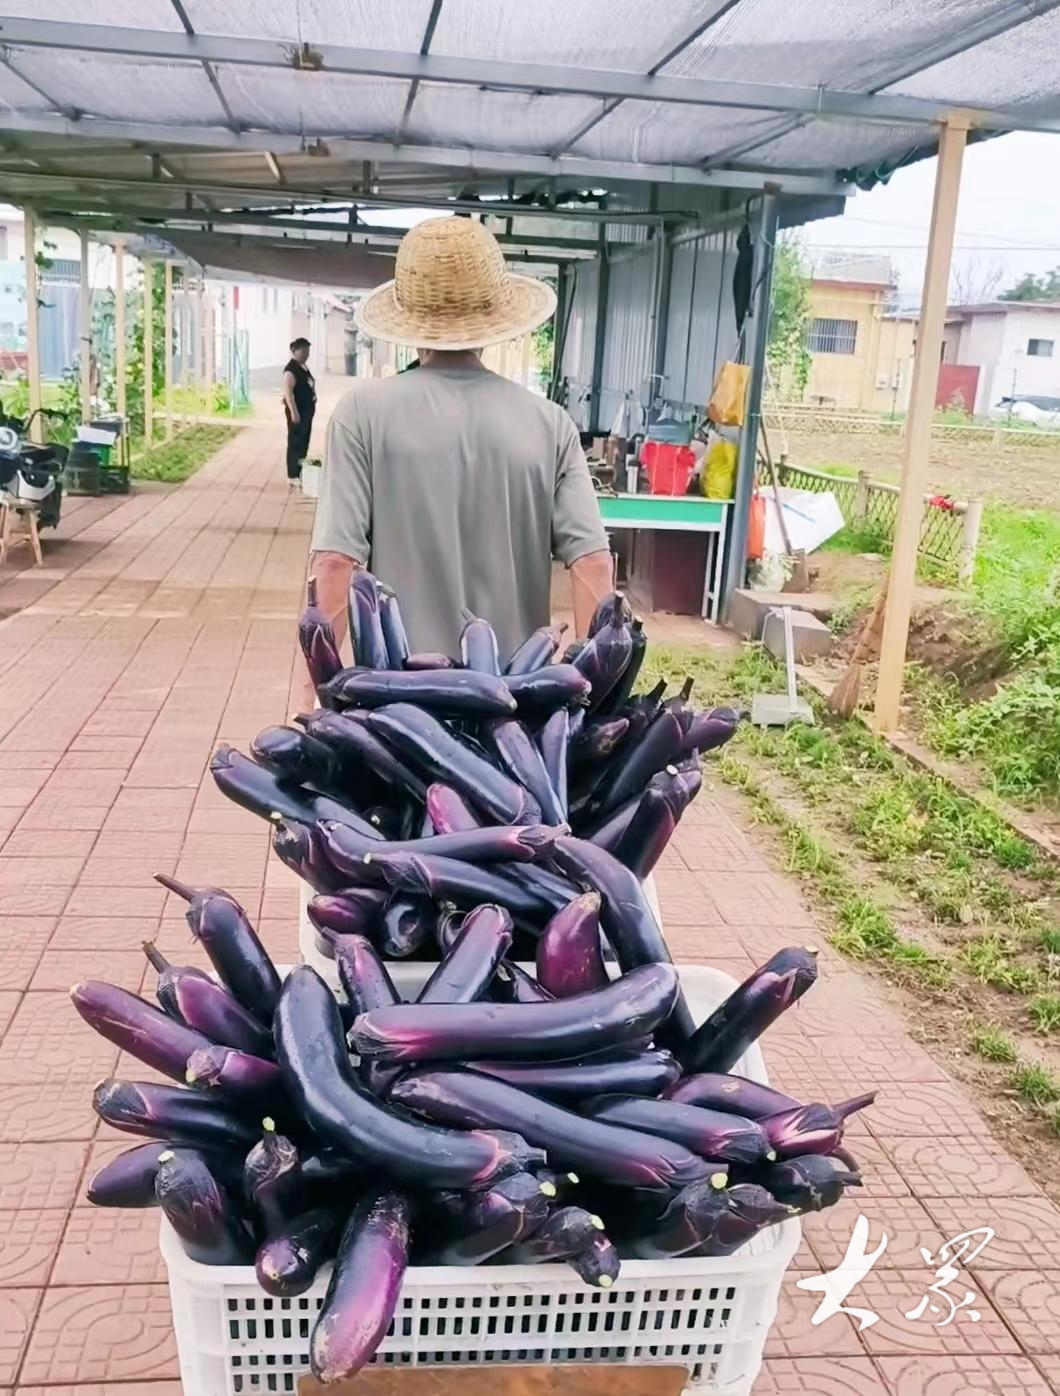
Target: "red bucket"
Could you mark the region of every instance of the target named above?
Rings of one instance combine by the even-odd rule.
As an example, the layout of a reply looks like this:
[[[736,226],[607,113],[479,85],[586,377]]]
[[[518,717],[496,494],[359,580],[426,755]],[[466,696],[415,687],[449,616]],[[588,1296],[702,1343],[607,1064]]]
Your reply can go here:
[[[691,447],[649,440],[644,443],[641,458],[648,474],[650,493],[657,495],[681,496],[687,493],[695,467],[695,457]]]

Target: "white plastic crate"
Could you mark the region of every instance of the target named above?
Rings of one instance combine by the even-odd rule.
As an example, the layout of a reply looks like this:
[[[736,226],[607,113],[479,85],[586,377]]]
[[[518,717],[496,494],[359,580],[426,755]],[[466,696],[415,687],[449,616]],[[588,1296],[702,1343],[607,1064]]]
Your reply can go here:
[[[795,1218],[762,1233],[731,1257],[626,1262],[610,1291],[584,1285],[568,1265],[409,1268],[394,1321],[374,1360],[387,1365],[424,1365],[560,1363],[684,1364],[690,1372],[686,1392],[698,1396],[748,1396],[759,1371],[765,1341],[775,1317],[781,1282],[800,1242],[800,1224]],[[252,1267],[209,1267],[188,1260],[168,1223],[162,1222],[161,1247],[167,1270],[185,1396],[262,1396],[266,1393],[297,1393],[299,1378],[307,1370],[309,1336],[326,1288],[329,1266],[305,1295],[291,1300],[268,1297],[257,1284]],[[680,974],[693,1017],[700,1022],[736,987],[732,977],[706,966],[680,966]],[[754,1045],[733,1070],[764,1083],[767,1078],[760,1050]],[[400,965],[400,987],[411,993],[424,983],[431,965]]]

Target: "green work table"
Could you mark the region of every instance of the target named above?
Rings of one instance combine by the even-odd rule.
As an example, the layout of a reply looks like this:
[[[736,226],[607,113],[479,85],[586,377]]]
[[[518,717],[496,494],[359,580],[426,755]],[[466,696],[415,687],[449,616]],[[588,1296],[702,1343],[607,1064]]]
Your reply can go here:
[[[725,535],[730,502],[696,497],[638,494],[599,495],[599,503],[603,522],[608,530],[673,531],[710,534],[705,570],[701,615],[715,621],[719,599]]]

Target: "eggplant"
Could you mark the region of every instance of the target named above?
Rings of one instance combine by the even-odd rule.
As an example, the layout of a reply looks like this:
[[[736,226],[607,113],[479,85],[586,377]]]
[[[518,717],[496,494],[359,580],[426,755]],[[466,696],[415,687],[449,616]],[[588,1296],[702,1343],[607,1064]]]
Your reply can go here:
[[[629,719],[621,717],[594,721],[585,725],[575,741],[571,742],[570,759],[572,767],[595,767],[601,762],[607,760],[625,738],[629,727]]]
[[[400,1005],[367,1013],[356,1021],[350,1037],[352,1049],[364,1057],[379,1056],[390,1062],[466,1060],[473,1057],[558,1060],[622,1045],[653,1031],[670,1016],[678,990],[677,972],[670,963],[640,967],[598,990],[540,1004],[430,1004]]]
[[[155,1188],[158,1203],[190,1259],[205,1265],[239,1265],[248,1260],[253,1250],[251,1234],[245,1219],[236,1211],[233,1201],[212,1172],[205,1157],[194,1150],[179,1147],[163,1151],[159,1158]]]
[[[524,824],[482,827],[459,833],[441,834],[425,839],[371,842],[360,839],[349,829],[324,821],[318,826],[325,852],[332,867],[347,877],[361,872],[364,864],[395,854],[412,854],[448,858],[478,865],[533,860],[550,853],[558,831],[543,824]]]
[[[338,937],[369,934],[377,924],[387,900],[387,894],[383,889],[367,887],[346,888],[341,893],[316,895],[308,904],[307,913],[316,931]]]
[[[558,647],[562,635],[568,628],[565,623],[558,626],[547,626],[538,628],[515,650],[504,669],[505,675],[519,676],[549,665]]]
[[[605,987],[609,982],[602,955],[599,918],[601,898],[595,891],[581,894],[553,916],[544,929],[536,944],[536,973],[539,983],[554,997],[563,998]]]
[[[247,1154],[244,1165],[244,1191],[260,1215],[266,1236],[272,1236],[281,1231],[303,1208],[305,1183],[298,1148],[285,1136],[277,1133],[272,1119],[266,1116],[262,1122],[262,1137]]]
[[[461,668],[460,662],[444,654],[436,652],[423,652],[408,655],[404,664],[405,671],[451,670]]]
[[[602,814],[613,812],[627,800],[641,793],[652,776],[674,762],[680,753],[684,735],[680,720],[673,712],[663,709],[639,738],[629,740],[608,771],[605,779],[593,795],[592,808]]]
[[[288,726],[270,726],[261,730],[251,741],[250,752],[255,761],[276,775],[278,779],[298,785],[311,784],[320,789],[333,787],[340,779],[339,767],[333,750],[307,732]]]
[[[564,707],[558,707],[548,718],[537,733],[537,743],[551,787],[555,793],[564,822],[569,813],[568,774],[569,750],[571,728],[570,711]]]
[[[486,1192],[474,1195],[452,1218],[452,1233],[441,1245],[433,1246],[418,1258],[418,1263],[425,1265],[474,1265],[484,1263],[510,1246],[535,1233],[548,1217],[549,1194],[555,1190],[530,1174],[515,1174]]]
[[[564,664],[573,664],[587,644],[587,639],[574,639],[566,648],[560,657],[560,662]]]
[[[237,1049],[244,1053],[268,1059],[274,1054],[270,1031],[241,1004],[223,985],[211,980],[185,979],[176,988],[176,998],[184,1021],[207,1039],[205,1046],[217,1044]]]
[[[407,959],[416,954],[432,936],[433,922],[433,911],[430,901],[426,897],[415,895],[396,895],[387,903],[382,916],[378,944],[381,951],[389,959]]]
[[[95,1087],[92,1100],[93,1108],[102,1120],[122,1131],[171,1141],[179,1146],[208,1149],[246,1151],[257,1138],[257,1128],[226,1103],[204,1093],[153,1082],[132,1082],[106,1078]]]
[[[686,756],[696,752],[701,753],[719,748],[730,740],[734,736],[738,726],[739,718],[732,709],[714,709],[707,712],[701,712],[694,715],[683,740],[680,752],[680,756]]]
[[[287,821],[277,815],[273,820],[272,847],[282,863],[305,881],[318,894],[329,894],[341,891],[348,880],[336,867],[329,856],[328,845],[320,825],[309,825],[294,821]],[[366,849],[374,844],[370,840],[360,839],[361,846]],[[351,830],[345,830],[352,840],[360,837]]]
[[[657,1135],[683,1145],[702,1157],[710,1160],[750,1164],[775,1157],[765,1130],[759,1123],[739,1116],[667,1100],[654,1100],[629,1095],[597,1097],[582,1108],[592,1119]]]
[[[539,863],[508,864],[503,871],[503,876],[522,890],[536,899],[540,907],[552,913],[560,911],[578,896],[581,889],[574,885],[571,881]]]
[[[661,1214],[655,1217],[636,1215],[631,1223],[624,1227],[620,1238],[623,1250],[633,1257],[649,1260],[664,1260],[692,1253],[715,1237],[722,1220],[728,1211],[727,1174],[720,1172],[684,1188],[669,1201]]]
[[[303,1213],[285,1221],[263,1243],[256,1254],[255,1269],[258,1283],[267,1294],[281,1298],[293,1298],[305,1293],[312,1285],[321,1266],[334,1257],[345,1214],[338,1207],[321,1207]]]
[[[643,629],[643,621],[640,617],[633,619],[630,631],[631,652],[629,662],[599,711],[605,714],[619,713],[629,700],[643,664],[646,653],[647,641]]]
[[[306,605],[298,620],[298,639],[314,687],[327,683],[341,668],[342,664],[331,621],[321,609],[318,602],[316,577],[312,577],[307,580],[306,595]]]
[[[604,1229],[604,1222],[600,1217],[579,1206],[563,1206],[552,1211],[531,1237],[503,1254],[500,1259],[508,1263],[533,1264],[563,1260],[585,1249]]]
[[[409,644],[397,596],[391,589],[380,584],[378,588],[379,592],[379,617],[389,668],[396,670],[403,669],[409,656]]]
[[[187,976],[207,979],[211,978],[205,971],[191,966],[173,966],[160,952],[153,941],[142,941],[141,945],[147,960],[158,973],[159,977],[155,989],[155,996],[160,1006],[169,1017],[181,1021],[175,997],[175,984],[180,978]]]
[[[667,682],[661,679],[648,693],[636,695],[627,701],[615,714],[627,718],[630,724],[627,734],[627,742],[631,746],[641,738],[661,711]]]
[[[642,881],[651,873],[669,843],[677,824],[670,802],[659,790],[648,788],[643,794],[632,817],[613,847],[613,856]],[[676,768],[669,766],[667,772],[677,776]]]
[[[444,953],[449,951],[455,943],[466,918],[466,913],[458,910],[453,903],[443,902],[440,906],[435,925],[435,934],[440,950]]]
[[[381,1191],[364,1198],[355,1208],[345,1227],[325,1297],[310,1338],[310,1366],[314,1376],[324,1383],[354,1377],[372,1358],[391,1325],[399,1299],[408,1259],[410,1236],[410,1214],[407,1200],[397,1192]]]
[[[495,821],[505,824],[528,822],[539,814],[536,804],[524,789],[457,738],[440,722],[429,713],[408,703],[396,703],[370,714],[368,720],[369,730],[394,747],[434,780],[445,781]]]
[[[559,706],[588,705],[592,685],[572,664],[562,663],[549,665],[521,675],[508,675],[505,682],[519,712],[547,713]]]
[[[380,857],[372,856],[371,866],[380,870],[388,885],[398,891],[428,901],[451,901],[458,906],[468,908],[484,903],[504,904],[515,918],[537,920],[549,909],[535,892],[523,890],[514,880],[514,869],[525,865],[513,864],[511,876],[506,865],[504,873],[450,858],[399,853]]]
[[[464,610],[465,623],[460,638],[460,649],[461,661],[466,669],[500,677],[501,667],[497,639],[494,631],[487,621]]]
[[[234,1106],[256,1111],[269,1105],[283,1105],[283,1089],[279,1069],[273,1061],[229,1047],[218,1045],[195,1051],[189,1056],[185,1078],[186,1083],[197,1088],[216,1092]]]
[[[371,942],[364,936],[346,936],[335,948],[335,959],[340,983],[347,1001],[355,1016],[375,1008],[390,1006],[400,1002],[400,998],[385,967]]]
[[[706,1256],[731,1255],[763,1229],[790,1219],[797,1209],[778,1201],[765,1187],[752,1184],[736,1184],[727,1191],[727,1205],[714,1233],[705,1239],[691,1254]]]
[[[96,1206],[122,1207],[150,1207],[156,1205],[155,1185],[159,1156],[174,1146],[167,1142],[154,1141],[130,1148],[109,1161],[96,1171],[87,1184],[86,1199]]]
[[[620,1272],[620,1258],[617,1250],[608,1237],[601,1233],[592,1239],[584,1250],[578,1252],[568,1258],[567,1262],[575,1271],[585,1284],[609,1290],[613,1286]]]
[[[327,986],[309,966],[297,966],[285,980],[275,1023],[277,1053],[292,1097],[304,1118],[322,1143],[415,1186],[448,1187],[472,1190],[489,1187],[496,1178],[524,1167],[533,1156],[522,1138],[514,1134],[462,1133],[413,1122],[379,1103],[356,1078],[346,1049],[338,1007]]]
[[[630,630],[624,620],[616,615],[592,635],[573,662],[574,667],[588,679],[591,686],[590,711],[599,710],[620,680],[632,657],[632,642]]]
[[[801,997],[815,981],[817,974],[816,950],[805,947],[789,947],[778,952],[748,977],[693,1034],[677,1053],[686,1073],[727,1072],[782,1012]]]
[[[676,1079],[680,1067],[670,1053],[662,1049],[654,1051],[617,1053],[570,1062],[543,1063],[529,1062],[468,1061],[468,1069],[497,1078],[532,1094],[563,1102],[579,1103],[589,1097],[607,1093],[655,1096]]]
[[[573,1191],[580,1183],[579,1175],[570,1171],[559,1172],[551,1169],[537,1169],[536,1176],[540,1183],[549,1185],[553,1190],[551,1194],[557,1201],[561,1201]]]
[[[824,1210],[840,1200],[846,1187],[863,1185],[860,1172],[836,1168],[830,1159],[821,1155],[811,1154],[774,1163],[768,1167],[756,1170],[757,1179],[777,1201],[795,1209],[800,1214]]]
[[[274,814],[309,824],[324,818],[347,824],[369,837],[375,836],[369,824],[340,801],[307,788],[295,788],[280,782],[274,774],[228,746],[222,745],[214,752],[209,769],[218,788],[237,804],[262,818],[271,820]]]
[[[494,719],[484,724],[482,730],[486,743],[504,769],[529,792],[540,809],[542,819],[548,824],[564,826],[566,818],[565,808],[552,784],[542,756],[523,723],[516,718]]]
[[[165,875],[157,874],[155,880],[190,903],[186,919],[194,937],[200,941],[221,979],[241,1005],[266,1025],[270,1024],[280,990],[279,975],[241,907],[227,894],[215,889],[196,889]]]
[[[532,1004],[550,1002],[553,996],[517,964],[508,961],[499,966],[491,987],[492,995],[496,1001],[504,1003]]]
[[[703,1073],[696,1075],[683,1077],[663,1093],[666,1098],[679,1102],[737,1114],[755,1120],[786,1110],[797,1109],[800,1103],[793,1098],[768,1086],[741,1076],[721,1073]]]
[[[560,869],[582,885],[599,892],[602,900],[601,915],[603,929],[622,969],[627,972],[638,967],[672,960],[668,948],[637,878],[605,850],[585,840],[566,837],[557,840],[553,856]],[[676,1003],[665,1034],[668,1043],[682,1042],[692,1034],[694,1024],[679,986]]]
[[[428,787],[426,794],[426,810],[435,834],[440,835],[469,832],[481,826],[462,796],[450,786],[436,781]]]
[[[476,908],[467,916],[456,940],[418,995],[417,1004],[466,1004],[481,998],[486,991],[498,966],[511,947],[513,935],[512,917],[502,906],[485,904]]]
[[[377,579],[364,567],[355,567],[351,576],[347,600],[349,628],[355,664],[369,669],[384,670],[388,667],[389,658],[382,627],[380,612],[381,600]]]
[[[872,1091],[846,1101],[833,1107],[818,1103],[789,1108],[761,1118],[760,1123],[780,1159],[795,1157],[814,1153],[831,1155],[842,1142],[845,1123],[850,1115],[867,1107],[875,1101],[876,1092]]]
[[[624,592],[616,590],[604,596],[597,604],[588,628],[587,634],[590,639],[606,627],[628,625],[632,619],[632,612]]]
[[[528,1141],[546,1150],[551,1164],[572,1167],[581,1173],[621,1186],[654,1190],[676,1189],[708,1174],[708,1165],[682,1146],[647,1134],[585,1118],[496,1079],[468,1071],[444,1070],[418,1070],[400,1078],[391,1089],[391,1099],[433,1120],[466,1128],[483,1127],[511,1128],[516,1120]]]
[[[382,780],[391,791],[401,792],[423,802],[426,794],[426,785],[422,778],[370,730],[365,722],[350,714],[318,709],[311,714],[301,715],[296,719],[312,735],[333,750],[339,759],[356,767],[366,769]]]
[[[74,1006],[84,1021],[98,1033],[124,1051],[171,1078],[183,1082],[189,1056],[193,1051],[212,1046],[211,1038],[195,1027],[168,1015],[158,1008],[126,990],[100,981],[88,980],[74,985],[69,992]]]
[[[500,677],[464,669],[448,671],[399,671],[353,668],[340,671],[322,690],[332,701],[346,706],[375,709],[396,704],[412,704],[440,715],[462,719],[478,719],[509,714],[516,710],[516,699]]]

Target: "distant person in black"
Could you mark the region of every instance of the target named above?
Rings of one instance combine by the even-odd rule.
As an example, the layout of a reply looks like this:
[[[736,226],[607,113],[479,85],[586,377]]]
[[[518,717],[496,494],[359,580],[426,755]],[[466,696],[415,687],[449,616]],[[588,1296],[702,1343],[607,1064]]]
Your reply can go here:
[[[307,366],[311,342],[300,336],[290,343],[291,358],[285,367],[283,381],[283,397],[287,427],[286,467],[288,480],[293,485],[300,479],[302,463],[308,452],[316,403],[315,381]]]

